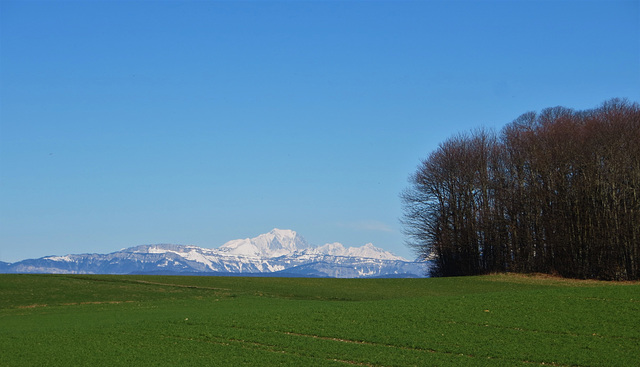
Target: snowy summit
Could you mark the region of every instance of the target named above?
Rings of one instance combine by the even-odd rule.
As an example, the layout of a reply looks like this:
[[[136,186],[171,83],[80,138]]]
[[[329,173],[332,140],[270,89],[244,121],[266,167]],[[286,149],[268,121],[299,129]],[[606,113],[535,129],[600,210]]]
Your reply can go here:
[[[312,247],[302,237],[292,230],[282,230],[276,228],[265,234],[262,234],[254,238],[239,239],[230,241],[218,248],[225,253],[242,256],[271,258],[294,254],[294,253]]]

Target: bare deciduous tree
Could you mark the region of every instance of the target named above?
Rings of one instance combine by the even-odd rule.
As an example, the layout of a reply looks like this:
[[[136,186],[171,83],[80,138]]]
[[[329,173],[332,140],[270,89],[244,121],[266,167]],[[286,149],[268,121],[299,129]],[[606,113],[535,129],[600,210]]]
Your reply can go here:
[[[456,136],[444,142],[424,160],[410,180],[411,186],[402,193],[405,214],[403,220],[410,243],[423,258],[435,258],[434,275],[465,275],[501,271],[557,273],[566,277],[612,279],[640,279],[640,134],[640,108],[637,103],[614,99],[593,110],[577,111],[560,107],[546,109],[538,114],[532,112],[524,114],[504,128],[499,136],[483,130]]]

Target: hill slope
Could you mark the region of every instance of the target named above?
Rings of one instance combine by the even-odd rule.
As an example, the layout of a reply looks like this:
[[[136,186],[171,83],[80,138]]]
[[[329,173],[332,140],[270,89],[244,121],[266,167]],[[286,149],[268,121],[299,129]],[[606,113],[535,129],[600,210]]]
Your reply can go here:
[[[37,366],[101,365],[118,366],[230,365],[268,366],[285,365],[341,366],[350,365],[387,366],[515,366],[547,365],[566,366],[633,366],[640,359],[638,323],[640,284],[619,284],[607,282],[583,282],[531,277],[498,275],[481,277],[414,279],[341,279],[96,275],[0,274],[0,316],[2,320],[0,366]]]

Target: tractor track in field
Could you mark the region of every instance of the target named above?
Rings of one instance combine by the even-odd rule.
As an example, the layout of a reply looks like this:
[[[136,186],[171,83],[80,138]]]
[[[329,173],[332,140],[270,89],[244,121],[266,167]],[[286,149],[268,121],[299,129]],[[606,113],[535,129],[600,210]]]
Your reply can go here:
[[[195,289],[209,290],[220,291],[231,291],[231,289],[218,287],[208,287],[195,285],[181,284],[171,283],[157,282],[135,279],[120,279],[106,278],[102,279],[100,278],[86,277],[75,275],[73,277],[69,277],[70,279],[79,280],[77,279],[95,282],[124,283],[131,284],[144,284],[158,286],[162,286],[182,288]]]
[[[326,357],[322,357],[310,355],[303,353],[297,353],[290,350],[286,350],[280,346],[252,341],[236,338],[229,338],[215,337],[199,338],[175,336],[164,335],[163,338],[195,342],[199,342],[224,346],[230,346],[233,344],[237,344],[243,348],[263,351],[272,353],[290,355],[301,357],[330,361],[352,365],[371,367],[385,367],[382,365],[376,365],[368,363],[351,360]]]
[[[478,323],[461,321],[443,320],[433,320],[445,324],[455,324],[474,327],[482,327],[505,330],[512,330],[531,333],[536,333],[554,335],[577,337],[587,337],[604,338],[617,339],[640,340],[640,338],[629,336],[607,335],[596,333],[581,333],[565,331],[557,331],[527,328],[523,327],[509,326],[500,325],[488,323]]]
[[[487,356],[487,357],[455,352],[441,351],[429,348],[411,347],[365,341],[357,340],[353,340],[341,338],[315,335],[290,332],[277,332],[283,334],[318,339],[334,341],[345,343],[367,345],[390,348],[415,351],[429,353],[446,354],[444,355],[461,356],[471,358],[478,358],[490,360],[496,360],[511,361],[537,365],[547,365],[559,367],[584,367],[579,365],[572,365],[560,364],[553,362],[539,362],[529,361]]]

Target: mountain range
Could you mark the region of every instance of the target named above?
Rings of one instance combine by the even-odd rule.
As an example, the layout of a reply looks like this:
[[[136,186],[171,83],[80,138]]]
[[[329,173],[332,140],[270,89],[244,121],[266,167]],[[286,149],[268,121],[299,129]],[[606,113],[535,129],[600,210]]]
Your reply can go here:
[[[29,259],[11,263],[0,262],[0,273],[56,273],[79,274],[159,274],[182,275],[219,275],[313,277],[360,278],[373,277],[424,277],[428,270],[428,263],[411,261],[376,247],[370,243],[360,247],[346,247],[339,243],[331,243],[320,246],[312,246],[301,236],[293,230],[274,229],[269,232],[256,237],[230,241],[217,248],[203,248],[198,246],[165,244],[136,246],[107,254],[74,254],[62,256],[48,256],[37,259]]]

